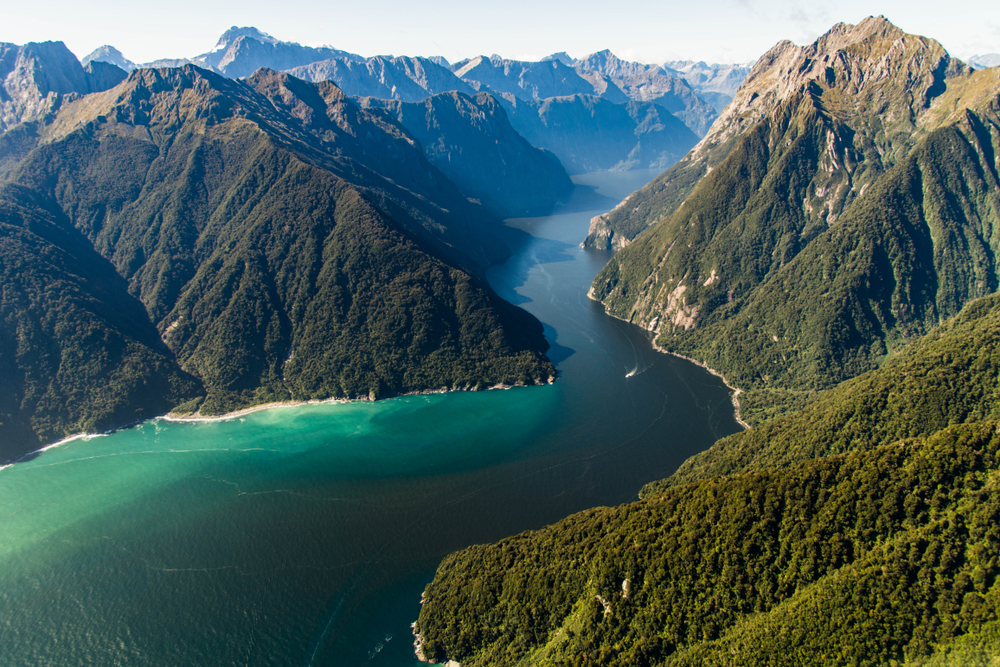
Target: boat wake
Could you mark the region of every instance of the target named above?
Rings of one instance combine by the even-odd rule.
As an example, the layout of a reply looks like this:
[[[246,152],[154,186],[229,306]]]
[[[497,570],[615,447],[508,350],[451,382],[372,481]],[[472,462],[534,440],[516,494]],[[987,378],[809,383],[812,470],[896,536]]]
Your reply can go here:
[[[643,373],[649,370],[652,366],[652,365],[644,367],[640,369],[637,364],[633,369],[628,372],[625,376],[626,379],[630,378]]]

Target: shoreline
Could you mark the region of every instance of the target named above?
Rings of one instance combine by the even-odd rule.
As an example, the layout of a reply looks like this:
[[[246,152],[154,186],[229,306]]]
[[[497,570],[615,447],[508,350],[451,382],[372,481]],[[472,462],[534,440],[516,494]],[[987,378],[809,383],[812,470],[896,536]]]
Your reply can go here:
[[[746,430],[750,430],[751,426],[741,419],[740,412],[740,404],[738,398],[742,391],[742,389],[732,386],[722,374],[709,366],[704,362],[685,355],[667,350],[657,345],[654,339],[651,344],[656,351],[688,361],[704,369],[714,376],[718,377],[732,393],[731,398],[734,409],[734,416],[737,422]]]
[[[517,383],[508,385],[500,383],[480,390],[459,387],[419,390],[389,395],[377,399],[369,398],[343,398],[311,399],[303,401],[282,401],[256,405],[219,415],[202,415],[198,412],[186,414],[169,413],[151,418],[174,422],[210,422],[227,420],[266,410],[291,408],[312,405],[370,403],[412,396],[443,394],[468,391],[480,391],[503,390],[519,387],[543,386],[543,384],[528,385]],[[554,384],[555,377],[550,377],[546,385]]]
[[[27,452],[16,459],[6,463],[0,464],[0,471],[13,466],[29,457],[33,457],[51,449],[57,448],[73,441],[82,439],[87,440],[95,438],[107,436],[114,431],[129,427],[136,424],[129,424],[131,425],[121,427],[102,433],[78,433],[67,437],[54,443],[49,444],[37,449]]]
[[[707,363],[682,354],[667,350],[657,345],[656,340],[657,332],[619,317],[609,312],[602,302],[593,296],[592,286],[587,293],[588,298],[604,307],[604,314],[617,320],[638,326],[644,330],[653,334],[653,338],[650,342],[653,349],[661,353],[679,358],[697,365],[722,380],[723,384],[732,392],[731,399],[734,410],[734,417],[738,424],[745,430],[750,430],[751,426],[742,419],[740,413],[741,407],[738,397],[742,393],[742,389],[732,386],[720,372],[710,367]]]
[[[223,421],[234,419],[265,410],[274,410],[312,405],[367,403],[411,396],[442,394],[464,391],[479,391],[504,390],[516,387],[540,386],[554,384],[556,377],[551,375],[546,383],[527,385],[517,383],[508,385],[500,383],[478,390],[471,388],[452,388],[428,389],[389,395],[378,399],[364,398],[349,399],[345,398],[313,399],[302,401],[284,401],[255,405],[219,415],[203,415],[199,413],[179,414],[171,412],[115,427],[99,433],[79,433],[68,436],[56,442],[25,453],[13,460],[0,464],[0,471],[13,466],[29,457],[33,457],[51,449],[62,446],[76,440],[88,440],[94,438],[107,436],[117,431],[129,428],[158,419],[178,423],[205,423]]]

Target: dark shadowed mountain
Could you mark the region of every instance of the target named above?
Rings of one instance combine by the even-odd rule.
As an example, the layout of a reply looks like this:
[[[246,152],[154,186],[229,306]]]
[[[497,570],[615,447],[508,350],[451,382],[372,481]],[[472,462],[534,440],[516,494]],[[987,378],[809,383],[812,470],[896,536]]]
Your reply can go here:
[[[539,322],[498,298],[477,274],[506,253],[491,229],[499,220],[477,205],[427,159],[419,143],[389,114],[361,109],[331,83],[314,84],[266,69],[238,82],[189,66],[170,70],[136,70],[119,87],[71,102],[37,132],[36,147],[12,169],[0,222],[13,232],[4,235],[5,266],[35,266],[30,272],[8,270],[0,309],[7,323],[32,320],[46,323],[20,348],[16,328],[0,327],[0,372],[15,396],[5,396],[1,428],[5,459],[79,430],[108,428],[175,408],[212,414],[271,401],[339,397],[374,397],[424,389],[544,382],[554,375]],[[107,389],[83,391],[90,380]]]
[[[408,103],[367,98],[359,100],[363,108],[383,108],[403,125],[421,144],[429,160],[457,184],[464,192],[480,201],[500,218],[545,214],[550,211],[556,202],[566,199],[572,191],[573,184],[559,160],[551,153],[534,147],[512,127],[501,103],[488,93],[479,93],[471,97],[457,92],[436,95],[421,102]]]

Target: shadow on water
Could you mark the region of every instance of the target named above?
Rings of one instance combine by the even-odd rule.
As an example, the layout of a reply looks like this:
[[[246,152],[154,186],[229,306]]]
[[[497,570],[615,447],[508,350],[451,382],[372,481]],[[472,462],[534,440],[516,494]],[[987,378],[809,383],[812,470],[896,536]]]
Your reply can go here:
[[[526,284],[531,270],[538,265],[575,261],[568,252],[574,246],[552,239],[537,237],[521,229],[505,226],[498,233],[513,251],[513,256],[504,264],[490,269],[487,274],[491,287],[504,299],[515,305],[522,306],[531,302],[531,299],[517,292],[518,288]],[[502,270],[506,277],[503,281],[496,281],[489,277],[496,275],[498,270]]]
[[[598,192],[598,186],[579,183],[576,183],[571,199],[553,211],[550,215],[565,213],[574,213],[590,211],[605,211],[609,210],[618,204],[620,200]]]
[[[558,334],[554,327],[548,324],[543,323],[544,333],[547,340],[550,341],[550,348],[546,353],[552,363],[557,366],[563,361],[575,354],[575,350],[561,345],[556,342],[558,338]]]

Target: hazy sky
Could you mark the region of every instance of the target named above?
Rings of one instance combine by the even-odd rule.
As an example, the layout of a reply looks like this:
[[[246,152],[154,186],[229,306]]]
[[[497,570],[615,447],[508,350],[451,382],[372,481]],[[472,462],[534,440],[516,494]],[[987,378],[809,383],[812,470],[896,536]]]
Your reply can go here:
[[[535,59],[560,50],[577,57],[606,48],[627,59],[656,63],[681,58],[721,62],[744,62],[754,59],[781,39],[807,44],[838,22],[856,23],[867,16],[883,14],[905,31],[936,38],[956,57],[1000,51],[1000,4],[995,0],[965,0],[960,3],[929,2],[922,0],[850,0],[807,6],[792,0],[662,0],[655,2],[644,0],[513,0],[485,2],[448,0],[405,1],[401,0],[244,0],[224,3],[207,0],[175,0],[157,3],[114,0],[0,0],[0,41],[22,43],[29,41],[63,40],[80,58],[102,44],[114,44],[132,61],[143,62],[159,58],[193,56],[210,50],[227,27],[252,25],[280,39],[315,46],[325,44],[363,55],[442,55],[452,61],[481,54],[498,53],[508,58]]]

